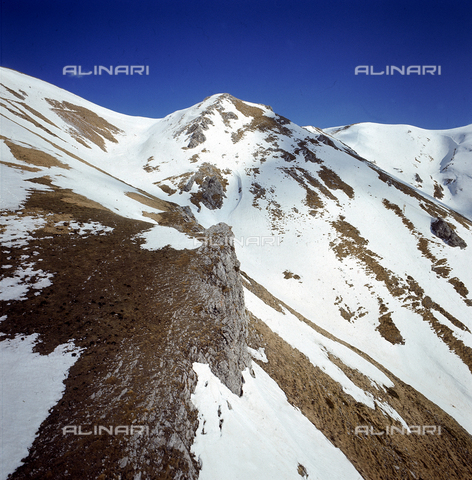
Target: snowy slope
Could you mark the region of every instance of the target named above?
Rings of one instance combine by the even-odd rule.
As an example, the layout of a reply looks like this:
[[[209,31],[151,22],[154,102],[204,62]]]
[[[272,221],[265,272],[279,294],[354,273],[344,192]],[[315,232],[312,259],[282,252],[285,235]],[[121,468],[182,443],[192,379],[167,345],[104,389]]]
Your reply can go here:
[[[353,149],[360,155],[397,177],[426,193],[437,198],[452,208],[472,219],[472,170],[471,166],[472,144],[472,125],[448,130],[427,130],[407,125],[386,125],[370,123],[362,123],[348,126],[325,129],[327,133],[340,140]]]
[[[152,228],[140,236],[148,242],[141,247],[155,250],[168,244],[177,249],[193,249],[208,241],[204,229],[223,221],[232,227],[235,247],[245,285],[245,302],[251,317],[249,342],[253,348],[255,380],[245,371],[246,385],[243,397],[234,396],[204,365],[195,364],[198,380],[193,400],[201,419],[193,450],[201,463],[201,478],[245,478],[273,476],[272,472],[285,471],[284,478],[360,478],[395,478],[394,464],[403,475],[424,475],[414,463],[438,445],[435,437],[390,439],[404,456],[381,457],[374,437],[363,439],[352,433],[357,425],[374,425],[381,430],[388,426],[435,425],[439,422],[469,443],[472,430],[472,320],[471,223],[455,211],[472,219],[468,157],[471,127],[431,133],[413,127],[360,125],[326,131],[299,127],[265,106],[244,102],[226,94],[215,95],[194,106],[159,119],[134,118],[111,112],[38,80],[3,68],[0,75],[2,105],[1,162],[2,243],[18,249],[34,229],[43,228],[48,218],[16,213],[35,190],[66,189],[126,218],[149,222]],[[19,290],[4,300],[21,301],[22,292],[32,288],[39,292],[55,277],[5,271],[2,295]],[[442,216],[468,245],[463,249],[451,247],[431,232],[431,221]],[[182,228],[181,220],[170,223],[161,215],[172,211],[201,229]],[[86,233],[108,234],[106,229],[94,224]],[[283,367],[288,357],[299,358],[297,367]],[[24,268],[39,268],[37,263],[25,263]],[[241,431],[252,432],[241,442]],[[291,386],[304,379],[298,391]],[[261,456],[261,444],[269,450]],[[339,470],[327,470],[333,462]]]

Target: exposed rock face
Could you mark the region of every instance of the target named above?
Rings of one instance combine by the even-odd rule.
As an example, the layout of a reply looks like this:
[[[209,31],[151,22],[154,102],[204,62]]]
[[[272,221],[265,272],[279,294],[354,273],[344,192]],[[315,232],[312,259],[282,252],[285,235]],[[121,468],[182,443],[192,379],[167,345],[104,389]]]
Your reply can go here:
[[[200,203],[211,210],[222,208],[223,200],[226,196],[224,192],[223,178],[219,170],[214,166],[206,162],[201,165],[199,169],[189,180],[182,189],[182,191],[189,192],[196,182],[199,186],[199,192],[192,194],[192,202],[200,208]]]
[[[431,222],[431,230],[433,234],[440,238],[448,245],[454,247],[458,246],[462,249],[466,248],[467,246],[466,242],[457,234],[445,220],[441,218],[438,218]]]
[[[203,182],[201,187],[202,197],[202,203],[208,208],[212,210],[221,208],[223,204],[223,197],[225,197],[224,191],[222,186],[219,180],[215,175],[211,177],[206,177]]]
[[[186,134],[191,134],[190,141],[187,148],[194,148],[206,141],[206,137],[203,132],[203,130],[208,130],[208,125],[213,125],[213,121],[207,117],[203,116],[190,125],[186,131]]]
[[[231,112],[226,112],[222,111],[221,113],[223,120],[226,123],[224,124],[229,124],[229,120],[237,120],[238,118],[238,117],[235,113]]]
[[[250,359],[247,349],[247,325],[248,319],[245,307],[243,291],[240,275],[240,263],[237,258],[232,243],[234,236],[229,226],[222,222],[207,229],[205,237],[206,241],[198,250],[201,257],[199,261],[203,264],[208,280],[207,284],[202,286],[207,299],[206,307],[207,313],[219,334],[213,337],[214,345],[210,345],[207,351],[203,353],[204,362],[209,363],[214,374],[235,394],[242,395],[242,378],[241,371],[250,365]]]
[[[194,148],[206,141],[206,137],[203,133],[200,127],[193,132],[193,133],[190,138],[190,141],[188,145],[188,148]]]

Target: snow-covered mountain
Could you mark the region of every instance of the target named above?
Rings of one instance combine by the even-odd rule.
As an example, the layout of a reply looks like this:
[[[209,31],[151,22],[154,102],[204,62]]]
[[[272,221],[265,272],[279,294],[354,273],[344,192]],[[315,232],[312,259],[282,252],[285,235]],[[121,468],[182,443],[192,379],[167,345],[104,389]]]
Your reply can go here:
[[[267,106],[241,101],[227,94],[212,95],[199,104],[158,119],[131,117],[112,112],[46,83],[11,70],[1,68],[1,205],[2,275],[0,279],[2,375],[2,478],[87,478],[318,479],[469,478],[472,474],[472,343],[470,250],[472,246],[469,149],[472,127],[430,133],[413,127],[358,125],[326,131],[296,125]]]
[[[471,175],[472,135],[472,125],[448,130],[427,130],[407,125],[387,125],[368,123],[363,123],[337,128],[326,129],[326,132],[353,148],[358,154],[374,163],[394,176],[410,184],[421,191],[439,200],[470,219],[472,218],[472,179]]]

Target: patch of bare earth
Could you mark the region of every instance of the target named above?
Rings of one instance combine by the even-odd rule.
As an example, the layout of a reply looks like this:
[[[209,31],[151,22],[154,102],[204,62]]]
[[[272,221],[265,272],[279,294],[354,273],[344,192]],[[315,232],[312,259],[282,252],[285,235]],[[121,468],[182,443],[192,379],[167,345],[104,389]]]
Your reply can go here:
[[[32,165],[49,168],[52,167],[58,167],[66,169],[71,169],[68,165],[60,161],[56,158],[44,152],[31,147],[22,146],[14,143],[4,137],[0,136],[0,137],[8,147],[14,157],[18,160],[26,163]]]
[[[72,134],[76,140],[86,146],[88,146],[83,139],[88,140],[100,147],[104,151],[106,151],[105,144],[105,140],[117,143],[115,135],[123,133],[120,129],[114,126],[100,116],[84,107],[78,106],[66,101],[60,102],[54,99],[46,99],[48,103],[52,106],[52,109],[58,116],[72,127]]]
[[[227,318],[245,318],[245,312],[236,311],[238,289],[213,273],[224,271],[227,266],[221,255],[231,256],[230,247],[194,251],[166,248],[156,251],[143,250],[135,235],[153,225],[124,218],[104,209],[85,204],[80,197],[59,189],[33,193],[23,208],[23,214],[51,218],[44,227],[31,233],[32,238],[26,247],[15,248],[2,245],[2,253],[14,267],[19,266],[26,256],[34,257],[45,272],[53,273],[53,284],[43,289],[39,295],[29,291],[26,300],[2,302],[1,311],[7,317],[2,323],[3,340],[19,334],[39,334],[39,342],[35,348],[40,354],[49,354],[59,345],[71,340],[84,350],[68,374],[62,398],[42,424],[23,465],[11,475],[10,479],[76,479],[80,478],[127,479],[184,479],[197,478],[200,466],[190,450],[198,424],[197,412],[190,399],[197,380],[192,368],[193,361],[205,361],[224,382],[228,374],[228,349],[236,350],[232,340],[245,333],[234,331]],[[110,234],[85,235],[67,227],[71,220],[78,224],[94,223],[114,228]],[[107,433],[112,428],[132,425],[145,427],[144,433]],[[77,435],[63,428],[70,426],[91,432],[100,427],[108,428],[97,434]]]
[[[394,186],[398,190],[407,195],[418,200],[420,207],[434,218],[438,217],[445,218],[450,218],[454,220],[465,228],[470,229],[472,226],[472,222],[464,216],[453,210],[435,203],[429,199],[423,196],[412,187],[395,179],[382,170],[366,160],[359,159],[370,166],[369,167],[377,172],[380,180],[386,183],[390,186]]]
[[[44,124],[44,122],[49,124],[55,126],[52,122],[47,119],[41,114],[27,105],[21,102],[13,101],[3,98],[1,98],[0,106],[1,106],[7,110],[16,117],[26,121],[30,123],[34,126],[41,129],[53,137],[58,137],[48,129]],[[38,117],[41,121],[40,123],[34,116]],[[2,114],[1,115],[6,117],[6,115]],[[30,114],[26,113],[27,110]]]
[[[262,132],[274,132],[288,137],[292,137],[292,131],[285,126],[291,122],[280,115],[268,116],[264,115],[264,110],[258,107],[250,105],[233,97],[230,98],[230,99],[238,111],[245,116],[251,119],[249,124],[235,132],[232,133],[232,140],[234,144],[240,141],[247,132],[261,131]]]
[[[354,199],[354,191],[352,187],[344,182],[334,171],[322,165],[318,173],[319,177],[320,177],[329,189],[335,190],[339,189],[343,191],[350,199]]]

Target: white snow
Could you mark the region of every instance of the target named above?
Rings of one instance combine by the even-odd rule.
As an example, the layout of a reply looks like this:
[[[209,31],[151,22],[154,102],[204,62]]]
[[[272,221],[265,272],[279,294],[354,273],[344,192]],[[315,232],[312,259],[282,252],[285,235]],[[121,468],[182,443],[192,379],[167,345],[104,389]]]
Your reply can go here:
[[[26,293],[31,289],[40,290],[52,284],[51,279],[54,275],[40,270],[33,270],[34,264],[27,264],[25,263],[16,269],[11,277],[3,277],[0,281],[0,301],[21,300],[26,300]]]
[[[35,230],[41,228],[46,224],[46,220],[41,217],[35,217],[28,215],[16,215],[10,214],[8,215],[4,214],[0,216],[0,240],[1,244],[7,247],[21,247],[27,245],[29,240],[33,238],[30,234]]]
[[[184,234],[172,228],[156,225],[142,232],[135,237],[137,238],[144,239],[144,244],[143,242],[140,247],[148,250],[158,250],[168,245],[172,246],[172,248],[180,250],[185,249],[194,249],[201,245],[201,242],[188,237]]]
[[[46,356],[36,353],[32,351],[37,339],[37,334],[27,336],[18,336],[13,339],[0,342],[0,356],[2,368],[0,372],[1,395],[0,400],[0,426],[1,434],[0,439],[1,445],[0,452],[0,480],[5,480],[9,474],[22,464],[21,459],[28,455],[28,448],[32,445],[38,429],[43,421],[49,414],[49,409],[55,405],[61,398],[64,390],[64,381],[67,377],[69,369],[77,360],[80,352],[72,342],[58,346],[53,352]],[[63,427],[58,425],[58,431]]]
[[[472,125],[448,130],[426,130],[408,125],[386,125],[371,123],[361,123],[345,127],[337,127],[326,129],[326,133],[345,143],[363,157],[379,166],[395,176],[433,196],[435,181],[444,188],[444,197],[442,201],[472,220],[472,180],[470,168],[470,153],[472,149]]]
[[[216,479],[235,480],[259,479],[257,480],[290,479],[298,480],[302,478],[298,471],[299,464],[303,466],[308,474],[305,478],[321,480],[354,479],[358,480],[362,478],[342,452],[331,444],[323,434],[295,408],[288,403],[285,395],[275,382],[257,364],[253,365],[255,378],[246,369],[243,373],[245,379],[243,396],[239,397],[231,392],[211,371],[208,364],[194,363],[193,367],[198,376],[198,383],[192,401],[198,409],[200,423],[192,450],[201,463],[202,469],[199,476],[200,480],[212,480]]]
[[[395,297],[354,255],[339,259],[333,249],[347,239],[332,226],[342,217],[368,241],[364,248],[374,252],[377,263],[402,281],[411,275],[425,293],[470,329],[465,332],[436,310],[432,313],[465,345],[472,346],[472,320],[470,309],[448,280],[457,276],[472,293],[472,271],[469,266],[472,231],[448,217],[469,247],[463,250],[450,248],[430,232],[431,216],[421,206],[422,202],[379,180],[378,172],[349,154],[348,147],[427,197],[439,207],[446,204],[472,219],[472,174],[469,155],[472,150],[472,126],[442,131],[428,131],[405,125],[362,124],[325,130],[340,151],[316,141],[321,130],[287,124],[291,137],[250,129],[233,141],[231,134],[247,127],[251,121],[227,99],[214,96],[194,106],[158,119],[134,118],[109,111],[48,84],[7,69],[0,69],[1,84],[29,93],[25,102],[55,124],[47,126],[57,137],[50,136],[31,123],[5,110],[1,134],[21,144],[47,152],[71,168],[41,167],[37,173],[16,168],[24,164],[13,157],[7,146],[0,141],[1,164],[0,199],[4,215],[0,216],[0,240],[5,247],[25,247],[35,229],[45,225],[44,218],[10,213],[20,208],[33,190],[50,188],[27,180],[47,175],[53,184],[76,192],[125,217],[148,222],[151,227],[140,235],[143,248],[154,250],[170,245],[174,248],[196,249],[200,243],[173,229],[161,226],[144,214],[161,212],[131,198],[129,194],[148,195],[190,207],[198,222],[206,228],[221,221],[231,225],[242,270],[293,309],[335,337],[359,349],[442,408],[472,434],[472,376],[467,366],[408,305],[408,299]],[[236,398],[212,376],[207,367],[197,366],[199,381],[194,401],[207,422],[204,435],[201,426],[194,448],[203,461],[202,478],[298,478],[298,462],[306,468],[311,478],[359,478],[341,454],[289,404],[270,379],[256,366],[256,380],[246,373],[245,395]],[[329,358],[328,353],[366,376],[377,389],[393,385],[386,374],[348,348],[325,337],[287,311],[278,313],[246,290],[246,306],[294,348],[298,349],[342,386],[354,398],[404,423],[401,414],[357,386]],[[116,143],[105,140],[107,153],[89,141],[89,149],[68,134],[70,127],[52,111],[46,97],[88,108],[122,130]],[[325,185],[318,173],[321,165],[306,160],[300,152],[291,162],[283,159],[282,150],[293,152],[308,137],[307,147],[355,191],[352,199],[341,190],[329,189],[336,199],[330,199],[305,179],[306,187],[320,196],[323,206],[315,212],[306,202],[307,191],[283,170],[300,168]],[[198,208],[190,202],[190,193],[178,189],[184,175],[193,174],[205,161],[217,166],[228,183],[222,209]],[[1,294],[8,298],[23,299],[27,288],[41,287],[53,279],[25,259],[22,267],[14,271],[5,267]],[[394,346],[378,333],[381,300],[405,341]],[[207,118],[211,120],[205,142],[190,150],[188,125],[208,109]],[[427,240],[429,249],[436,259],[445,259],[450,272],[447,278],[434,274],[431,261],[418,250],[419,236]],[[384,198],[398,207],[415,228],[415,234],[407,230],[400,217],[383,205]],[[72,225],[84,235],[107,233],[100,225]],[[218,111],[210,109],[215,102],[238,117],[226,125]],[[330,462],[346,469],[337,477],[327,471]],[[444,197],[440,202],[433,198],[436,184],[444,188]],[[158,187],[161,183],[178,190],[170,197]],[[275,114],[263,106],[247,104],[261,109],[265,116],[273,118]],[[256,182],[266,193],[256,200],[254,192]],[[253,350],[250,355],[264,362],[265,352]],[[341,308],[354,314],[350,322],[341,316]],[[1,93],[14,103],[18,100],[6,90]],[[329,461],[313,452],[326,449]],[[219,430],[218,404],[225,422]],[[230,473],[218,471],[226,465]],[[237,463],[227,452],[234,452]]]

